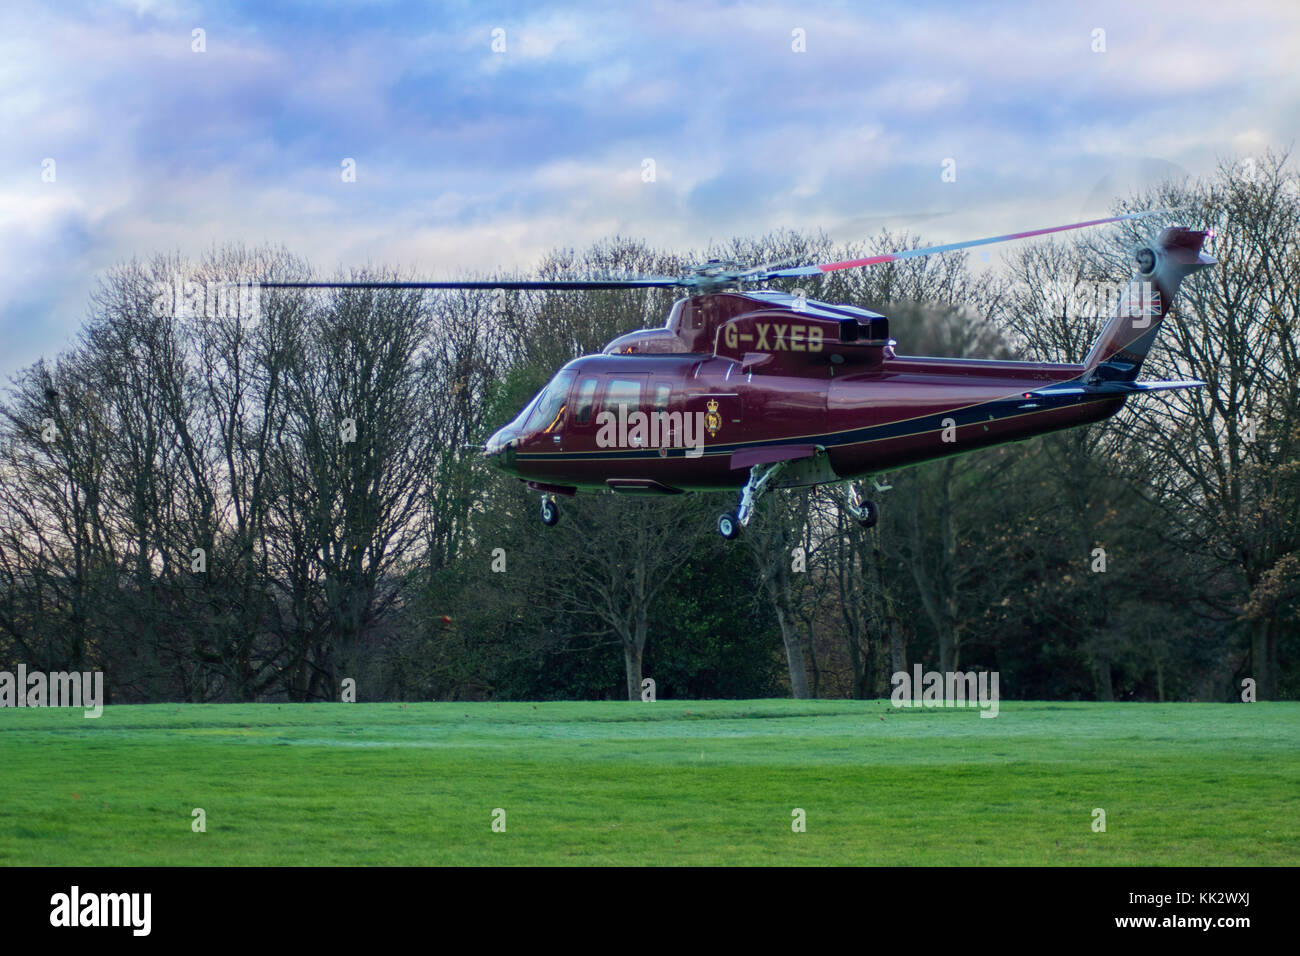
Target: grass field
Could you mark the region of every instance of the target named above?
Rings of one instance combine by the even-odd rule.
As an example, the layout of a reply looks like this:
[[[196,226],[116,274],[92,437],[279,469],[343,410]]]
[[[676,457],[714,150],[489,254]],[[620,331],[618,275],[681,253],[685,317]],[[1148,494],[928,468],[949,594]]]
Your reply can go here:
[[[58,865],[407,864],[1300,864],[1300,704],[1113,704],[1004,702],[997,719],[981,719],[975,710],[891,710],[886,702],[766,701],[114,706],[92,721],[79,710],[0,709],[0,864]],[[206,811],[206,833],[191,832],[193,808]],[[806,833],[792,832],[792,809],[806,811]],[[1106,833],[1092,831],[1094,807],[1106,812]],[[495,808],[505,810],[505,833],[491,830]]]

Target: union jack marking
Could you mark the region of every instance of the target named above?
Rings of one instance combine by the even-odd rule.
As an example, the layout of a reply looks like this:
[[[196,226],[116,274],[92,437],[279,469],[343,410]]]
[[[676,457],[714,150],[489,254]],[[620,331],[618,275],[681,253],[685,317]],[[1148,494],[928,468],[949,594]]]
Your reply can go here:
[[[1155,287],[1149,281],[1135,282],[1129,284],[1124,294],[1120,308],[1120,314],[1133,318],[1150,317],[1157,317],[1162,315],[1162,305],[1159,289]]]

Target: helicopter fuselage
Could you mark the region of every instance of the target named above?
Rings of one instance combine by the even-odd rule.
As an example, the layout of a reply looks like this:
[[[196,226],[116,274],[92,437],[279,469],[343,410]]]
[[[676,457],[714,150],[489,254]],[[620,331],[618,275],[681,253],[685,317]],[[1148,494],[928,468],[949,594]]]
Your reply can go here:
[[[1086,373],[1083,365],[897,356],[883,316],[850,307],[825,305],[779,294],[729,294],[681,300],[664,328],[633,333],[611,342],[604,353],[569,362],[517,419],[490,438],[486,451],[491,462],[542,490],[557,493],[602,489],[647,494],[735,488],[746,484],[753,466],[788,460],[777,487],[842,481],[1097,421],[1116,413],[1126,396],[1069,386]]]

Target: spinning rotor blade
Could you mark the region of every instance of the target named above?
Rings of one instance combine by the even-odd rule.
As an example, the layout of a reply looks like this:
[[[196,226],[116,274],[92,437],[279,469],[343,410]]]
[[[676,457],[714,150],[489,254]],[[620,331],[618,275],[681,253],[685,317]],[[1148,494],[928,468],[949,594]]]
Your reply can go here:
[[[265,288],[330,289],[395,289],[418,290],[460,289],[479,290],[585,290],[663,288],[682,288],[691,290],[692,295],[740,287],[750,283],[762,283],[775,278],[814,276],[835,271],[922,257],[945,252],[1141,218],[1164,210],[1149,211],[962,242],[906,250],[846,261],[784,268],[785,262],[771,263],[748,269],[737,263],[715,259],[695,267],[690,274],[678,277],[659,276],[569,280],[528,279],[524,280],[422,281],[273,281],[260,283]]]
[[[1144,212],[980,239],[942,245],[917,248],[852,260],[777,270],[757,275],[754,279],[812,276],[835,271],[922,257],[967,248],[1112,223],[1141,218],[1162,210]]]
[[[428,290],[451,289],[583,290],[651,288],[677,287],[690,284],[688,280],[668,277],[647,277],[603,280],[510,280],[413,282],[395,281],[301,281],[261,282],[262,286],[267,288],[408,289]]]

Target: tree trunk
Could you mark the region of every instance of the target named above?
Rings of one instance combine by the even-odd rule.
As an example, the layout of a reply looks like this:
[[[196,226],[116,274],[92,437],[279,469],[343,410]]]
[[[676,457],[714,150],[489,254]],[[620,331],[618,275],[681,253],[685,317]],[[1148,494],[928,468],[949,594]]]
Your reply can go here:
[[[778,607],[777,614],[786,653],[793,699],[809,699],[808,681],[802,649],[802,643],[797,629],[790,621],[784,609]]]
[[[1276,639],[1268,619],[1259,619],[1251,623],[1251,661],[1252,675],[1256,682],[1256,700],[1270,700],[1276,697]]]
[[[1110,702],[1114,700],[1111,665],[1110,661],[1105,657],[1099,656],[1093,660],[1093,667],[1096,697],[1098,701]]]
[[[816,655],[815,634],[811,624],[808,624],[808,632],[809,638],[807,643],[809,668],[811,672],[811,683],[810,698],[818,698],[820,691],[820,671]]]
[[[635,645],[634,641],[625,639],[624,643],[628,701],[639,701],[641,696],[642,672],[642,652]]]
[[[953,630],[949,628],[942,628],[939,634],[939,655],[940,659],[939,666],[940,671],[950,673],[954,671],[957,651]]]
[[[889,637],[890,660],[893,673],[905,672],[907,670],[906,651],[901,632],[899,622],[896,618],[890,617],[887,622],[888,633]]]
[[[855,699],[866,699],[865,689],[868,682],[867,665],[859,641],[859,637],[850,624],[847,645],[853,677],[853,695]]]

